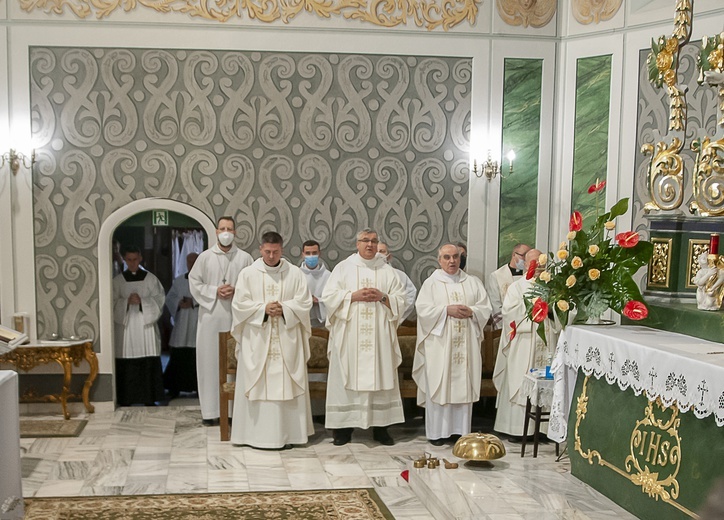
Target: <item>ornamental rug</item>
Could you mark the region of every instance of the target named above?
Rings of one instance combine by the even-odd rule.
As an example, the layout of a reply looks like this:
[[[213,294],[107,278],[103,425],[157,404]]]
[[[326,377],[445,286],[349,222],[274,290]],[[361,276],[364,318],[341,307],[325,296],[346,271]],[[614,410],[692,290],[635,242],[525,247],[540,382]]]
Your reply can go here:
[[[60,419],[20,419],[20,438],[27,438],[54,437],[76,437],[80,435],[87,423],[87,420],[69,419],[70,420]]]
[[[394,518],[373,489],[349,489],[308,491],[185,494],[130,496],[78,497],[34,498],[25,500],[25,520],[223,520],[230,519],[253,520],[271,519],[279,520],[390,520]]]

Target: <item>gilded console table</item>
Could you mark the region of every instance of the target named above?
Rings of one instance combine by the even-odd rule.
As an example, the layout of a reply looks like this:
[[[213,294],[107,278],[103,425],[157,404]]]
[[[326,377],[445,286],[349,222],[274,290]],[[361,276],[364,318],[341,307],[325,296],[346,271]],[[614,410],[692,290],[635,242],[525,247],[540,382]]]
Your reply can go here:
[[[64,373],[63,387],[61,393],[28,398],[29,401],[61,402],[64,419],[70,419],[70,415],[67,409],[67,399],[71,397],[70,390],[72,371],[73,366],[78,367],[83,359],[89,363],[90,371],[82,391],[82,400],[86,409],[90,413],[94,413],[94,408],[89,399],[89,391],[98,374],[98,361],[90,340],[76,340],[72,341],[42,341],[37,343],[18,346],[15,350],[0,356],[0,362],[12,365],[18,369],[26,372],[40,365],[56,362],[62,366]]]

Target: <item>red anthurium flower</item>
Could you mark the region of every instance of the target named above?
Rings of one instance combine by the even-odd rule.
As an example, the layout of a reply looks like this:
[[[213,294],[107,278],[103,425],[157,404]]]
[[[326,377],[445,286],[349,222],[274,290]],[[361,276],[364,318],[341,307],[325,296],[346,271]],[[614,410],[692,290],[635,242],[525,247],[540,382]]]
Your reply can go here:
[[[535,323],[540,323],[547,317],[548,311],[548,304],[544,301],[542,299],[538,299],[534,304],[531,313],[531,318]]]
[[[574,211],[570,218],[569,225],[569,231],[576,231],[576,232],[581,230],[583,225],[583,219],[581,213],[577,211]]]
[[[639,241],[640,237],[638,233],[634,231],[630,231],[616,235],[616,239],[619,245],[624,248],[630,248],[635,246]]]
[[[591,185],[588,189],[588,193],[590,194],[601,191],[605,186],[606,185],[606,181],[600,181],[602,182],[597,181],[595,184]]]
[[[538,262],[536,260],[532,260],[529,265],[526,275],[526,280],[529,280],[535,276],[535,272],[538,266]]]
[[[622,314],[632,320],[642,320],[648,316],[648,309],[642,302],[631,300],[623,307]]]
[[[515,338],[517,331],[517,325],[515,321],[511,321],[510,324],[511,330],[509,333],[509,340],[511,341]]]

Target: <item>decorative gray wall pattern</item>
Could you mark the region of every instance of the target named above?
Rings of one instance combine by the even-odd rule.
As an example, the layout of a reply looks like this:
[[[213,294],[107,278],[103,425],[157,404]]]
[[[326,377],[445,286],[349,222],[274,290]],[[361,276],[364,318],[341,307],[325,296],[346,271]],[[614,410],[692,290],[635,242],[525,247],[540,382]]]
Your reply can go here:
[[[101,225],[113,212],[133,201],[154,196],[185,202],[215,218],[229,214],[237,219],[237,245],[253,253],[263,232],[274,228],[284,236],[286,257],[296,261],[303,240],[317,238],[332,265],[354,250],[355,231],[368,225],[378,230],[417,285],[436,267],[436,250],[443,242],[466,240],[471,76],[471,59],[433,57],[276,53],[231,51],[34,47],[30,55],[32,122],[38,160],[33,176],[38,334],[41,338],[54,333],[99,337],[97,242]]]
[[[667,135],[669,122],[669,100],[665,89],[658,89],[649,82],[646,61],[651,49],[642,49],[639,54],[639,86],[637,132],[637,154],[635,160],[634,199],[633,203],[634,229],[641,231],[648,237],[648,222],[644,217],[643,205],[651,200],[647,182],[647,169],[651,158],[640,153],[641,146],[646,143],[654,144]],[[696,155],[690,148],[692,141],[707,135],[711,137],[715,136],[717,111],[715,89],[697,84],[698,71],[695,60],[702,46],[698,43],[685,45],[681,50],[678,74],[680,89],[689,88],[686,95],[687,107],[686,128],[683,147],[681,152],[684,162],[684,201],[678,210],[660,213],[680,214],[690,216],[688,206],[692,199],[692,175]],[[672,134],[664,138],[669,145],[676,134]]]

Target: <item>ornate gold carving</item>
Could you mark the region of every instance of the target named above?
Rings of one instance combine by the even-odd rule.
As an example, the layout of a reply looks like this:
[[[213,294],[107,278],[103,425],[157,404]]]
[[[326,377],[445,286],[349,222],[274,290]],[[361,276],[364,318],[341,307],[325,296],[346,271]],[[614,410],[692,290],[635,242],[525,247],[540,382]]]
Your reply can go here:
[[[496,0],[496,4],[498,13],[505,23],[512,26],[518,26],[539,28],[543,27],[549,23],[556,11],[557,4],[556,0]]]
[[[94,406],[90,403],[89,396],[90,389],[99,371],[98,361],[90,341],[68,345],[58,346],[45,345],[41,346],[21,346],[10,352],[0,356],[0,363],[10,364],[23,371],[28,371],[40,365],[56,362],[63,368],[64,374],[63,388],[60,394],[53,394],[43,397],[42,400],[61,403],[65,419],[70,419],[70,414],[67,409],[67,399],[73,396],[70,392],[70,387],[73,365],[79,367],[81,360],[86,360],[90,368],[89,374],[85,381],[82,393],[82,399],[87,412],[94,413]],[[33,400],[39,400],[38,396],[34,396]]]
[[[655,402],[649,401],[644,411],[644,418],[635,422],[630,439],[630,453],[624,461],[625,471],[605,459],[599,451],[590,449],[583,449],[584,443],[580,435],[580,426],[586,417],[588,405],[587,386],[590,376],[585,377],[581,393],[577,400],[576,421],[574,432],[574,450],[591,465],[595,462],[599,465],[610,469],[640,487],[642,492],[651,497],[673,506],[692,518],[699,518],[697,514],[677,502],[680,490],[680,486],[676,478],[680,467],[682,452],[681,438],[678,431],[680,423],[678,408],[675,404],[665,409],[660,399]]]
[[[575,18],[578,22],[584,25],[595,24],[609,20],[617,13],[622,4],[622,0],[574,0],[572,4],[572,11]]]
[[[716,215],[724,215],[724,137],[716,141],[711,141],[708,136],[703,139],[692,142],[691,147],[697,154],[693,179],[693,200],[689,206],[691,213],[695,212],[703,216]]]
[[[680,153],[683,143],[679,138],[673,138],[671,145],[667,146],[663,141],[657,143],[654,151],[654,146],[650,144],[644,144],[640,151],[645,155],[652,155],[652,159],[649,165],[647,182],[651,200],[644,205],[644,210],[647,214],[652,210],[670,210],[678,208],[682,204],[684,195],[683,182],[683,161]]]
[[[689,239],[688,255],[687,260],[687,265],[686,288],[692,288],[696,289],[698,286],[694,283],[694,279],[700,268],[698,261],[699,256],[703,253],[709,253],[709,240],[703,240]]]
[[[718,110],[719,114],[718,125],[724,128],[724,33],[711,37],[705,36],[702,41],[702,49],[700,53],[697,57],[697,63],[700,73],[698,80],[699,85],[706,82],[717,89],[718,97]]]
[[[346,19],[355,19],[384,27],[395,27],[412,21],[419,27],[424,27],[430,30],[441,28],[446,31],[466,20],[473,26],[477,17],[479,0],[258,0],[20,0],[21,8],[26,11],[42,10],[47,13],[64,14],[66,9],[79,18],[84,19],[92,15],[101,20],[118,10],[129,12],[140,7],[152,9],[160,13],[182,13],[191,16],[224,23],[235,17],[247,16],[265,23],[271,23],[280,20],[286,24],[304,10],[321,18],[340,16]],[[555,11],[555,0],[524,0],[525,3],[552,4]]]
[[[672,239],[655,238],[651,238],[654,249],[650,263],[648,273],[648,280],[647,285],[650,287],[664,287],[668,288],[669,284],[670,274],[671,257]]]

